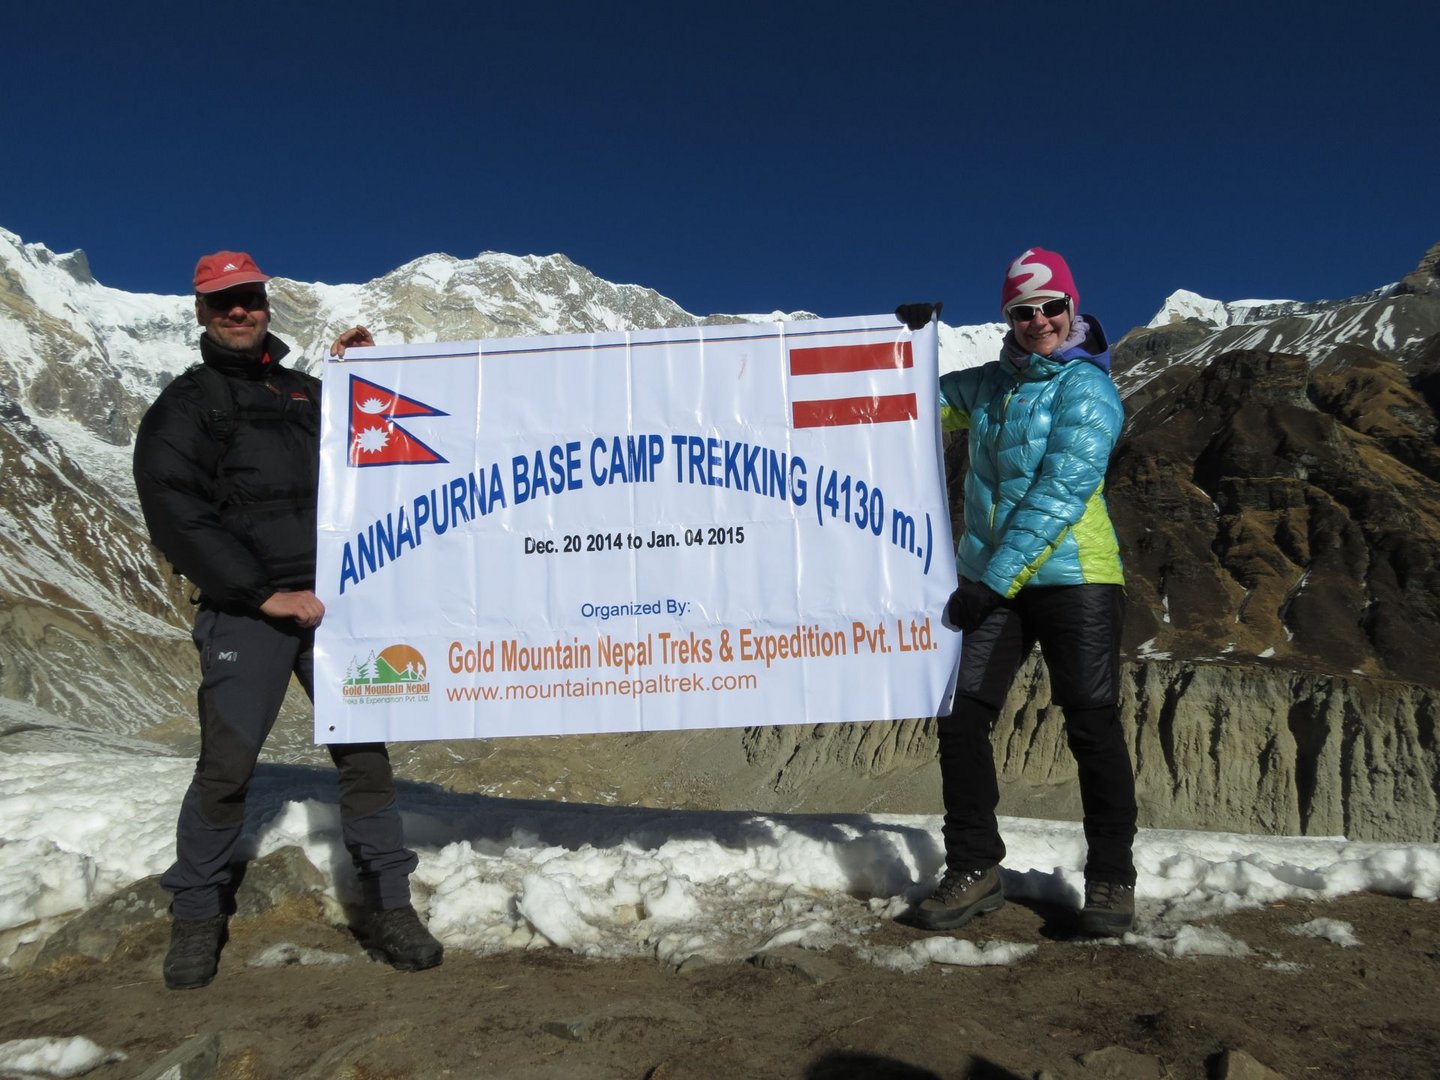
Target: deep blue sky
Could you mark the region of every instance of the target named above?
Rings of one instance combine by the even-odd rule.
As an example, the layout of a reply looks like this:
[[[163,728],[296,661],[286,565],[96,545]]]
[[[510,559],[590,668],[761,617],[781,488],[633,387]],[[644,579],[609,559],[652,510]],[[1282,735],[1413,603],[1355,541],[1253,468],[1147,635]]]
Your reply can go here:
[[[1440,238],[1440,5],[1428,2],[1194,3],[774,3],[330,2],[120,5],[56,0],[6,8],[0,82],[0,226],[59,252],[83,247],[99,281],[125,290],[184,293],[197,255],[225,246],[249,250],[269,273],[310,281],[363,282],[425,253],[563,253],[606,279],[651,286],[696,314],[807,309],[828,317],[888,310],[903,300],[944,298],[948,323],[994,320],[1003,266],[1028,245],[1066,254],[1088,310],[1100,316],[1114,337],[1149,319],[1172,290],[1184,287],[1218,299],[1343,297],[1398,279]]]

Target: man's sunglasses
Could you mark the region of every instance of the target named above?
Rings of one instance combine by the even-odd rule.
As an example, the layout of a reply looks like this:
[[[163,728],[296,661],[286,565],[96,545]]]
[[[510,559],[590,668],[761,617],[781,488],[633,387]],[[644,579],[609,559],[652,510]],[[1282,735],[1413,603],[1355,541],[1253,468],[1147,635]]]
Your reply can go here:
[[[264,290],[238,290],[202,295],[201,300],[212,311],[221,313],[230,311],[239,306],[248,311],[263,309],[267,303],[267,296]]]
[[[1057,317],[1068,310],[1071,299],[1067,296],[1049,300],[1038,305],[1024,304],[1015,304],[1006,309],[1006,313],[1015,322],[1027,322],[1036,318],[1038,314],[1042,314],[1047,318],[1052,319]]]

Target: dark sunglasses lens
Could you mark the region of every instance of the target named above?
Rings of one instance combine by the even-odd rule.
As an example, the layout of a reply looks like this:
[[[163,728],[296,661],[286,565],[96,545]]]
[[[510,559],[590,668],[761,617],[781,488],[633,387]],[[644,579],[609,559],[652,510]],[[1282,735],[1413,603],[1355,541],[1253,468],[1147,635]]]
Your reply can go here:
[[[1022,304],[1014,305],[1008,309],[1011,317],[1016,321],[1027,322],[1036,318],[1038,314],[1042,314],[1047,318],[1054,318],[1067,311],[1069,302],[1067,298],[1058,298],[1049,300],[1039,306]]]
[[[240,292],[226,292],[205,297],[205,303],[211,310],[219,312],[228,312],[238,305],[248,310],[257,310],[264,307],[266,299],[265,293],[257,290],[248,290]]]

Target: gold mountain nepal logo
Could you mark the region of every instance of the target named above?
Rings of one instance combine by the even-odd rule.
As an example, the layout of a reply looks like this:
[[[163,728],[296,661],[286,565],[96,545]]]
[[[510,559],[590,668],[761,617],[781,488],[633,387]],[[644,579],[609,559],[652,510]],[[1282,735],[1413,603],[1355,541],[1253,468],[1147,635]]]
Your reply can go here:
[[[342,695],[348,704],[370,704],[384,702],[400,702],[411,703],[428,701],[430,685],[426,660],[418,650],[407,644],[393,644],[377,653],[373,651],[363,659],[352,656],[342,681]]]

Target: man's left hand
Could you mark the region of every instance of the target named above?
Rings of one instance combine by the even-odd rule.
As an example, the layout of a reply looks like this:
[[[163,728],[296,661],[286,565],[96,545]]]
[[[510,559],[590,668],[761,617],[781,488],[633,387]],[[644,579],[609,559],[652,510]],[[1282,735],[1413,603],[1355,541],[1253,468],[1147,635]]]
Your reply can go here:
[[[260,609],[263,614],[275,619],[291,619],[304,629],[314,629],[322,621],[325,610],[323,602],[310,590],[282,590],[274,593],[262,604]]]
[[[331,346],[330,351],[331,356],[343,357],[346,349],[350,347],[367,347],[374,346],[375,342],[370,332],[362,325],[357,325],[340,334]]]

